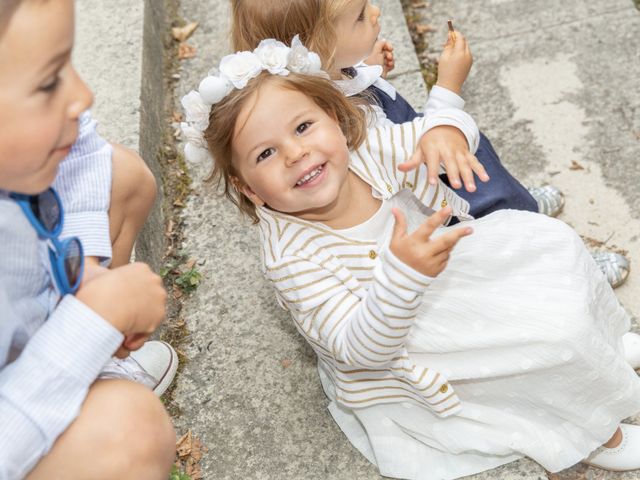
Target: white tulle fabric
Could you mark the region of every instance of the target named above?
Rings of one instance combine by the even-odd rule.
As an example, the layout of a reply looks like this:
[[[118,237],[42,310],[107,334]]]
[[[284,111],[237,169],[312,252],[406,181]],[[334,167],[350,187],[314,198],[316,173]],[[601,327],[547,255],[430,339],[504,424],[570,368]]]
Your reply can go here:
[[[640,380],[624,359],[621,336],[629,330],[630,320],[576,233],[562,222],[537,214],[506,210],[463,224],[474,228],[474,234],[457,245],[444,272],[428,288],[407,345],[412,360],[444,374],[453,385],[463,404],[462,414],[442,419],[414,403],[385,404],[351,411],[336,404],[330,377],[320,370],[320,377],[331,401],[329,411],[352,443],[386,476],[406,479],[433,480],[452,479],[494,468],[526,455],[553,472],[574,465],[611,437],[620,420],[640,412]],[[385,232],[363,232],[365,238],[388,238],[392,222],[390,218]],[[407,212],[414,227],[425,218],[420,212]]]

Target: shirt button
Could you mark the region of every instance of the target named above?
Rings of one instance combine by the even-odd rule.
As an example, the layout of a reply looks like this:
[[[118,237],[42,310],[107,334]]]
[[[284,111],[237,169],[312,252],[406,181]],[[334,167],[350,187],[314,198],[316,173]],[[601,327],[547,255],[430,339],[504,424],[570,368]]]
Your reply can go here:
[[[413,184],[412,183],[407,181],[408,182],[404,182],[404,187],[411,188],[413,188]]]
[[[446,199],[443,199],[441,203],[441,208],[447,207],[448,203]]]
[[[389,193],[392,193],[392,187],[391,185],[387,183],[386,186],[387,189]]]
[[[442,384],[439,389],[440,393],[444,394],[445,393],[448,391],[448,385],[446,384]]]
[[[377,258],[377,254],[374,250],[370,250],[369,253],[369,257],[370,259],[374,259]]]

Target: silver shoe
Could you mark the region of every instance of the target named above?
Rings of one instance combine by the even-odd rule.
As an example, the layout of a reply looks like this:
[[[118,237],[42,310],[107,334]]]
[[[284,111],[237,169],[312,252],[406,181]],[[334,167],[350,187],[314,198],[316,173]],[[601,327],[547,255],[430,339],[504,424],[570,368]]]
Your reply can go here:
[[[624,283],[628,277],[630,269],[630,263],[628,259],[622,255],[617,253],[604,251],[592,251],[591,254],[596,263],[600,269],[605,275],[612,288],[616,288]]]
[[[550,185],[546,185],[541,187],[531,187],[527,189],[531,195],[536,201],[538,205],[538,212],[551,217],[556,217],[563,209],[565,201],[562,192],[557,188]]]

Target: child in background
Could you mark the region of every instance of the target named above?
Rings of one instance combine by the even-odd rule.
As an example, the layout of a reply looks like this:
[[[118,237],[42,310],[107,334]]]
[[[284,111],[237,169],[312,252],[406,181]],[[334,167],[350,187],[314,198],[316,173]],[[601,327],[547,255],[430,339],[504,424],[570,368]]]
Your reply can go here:
[[[409,123],[366,129],[365,112],[350,102],[321,72],[319,59],[295,41],[292,49],[267,39],[253,52],[240,52],[221,59],[218,76],[209,75],[184,99],[190,150],[208,148],[214,161],[213,179],[221,180],[228,196],[260,225],[264,272],[273,285],[279,302],[290,312],[299,331],[317,353],[319,370],[334,419],[352,442],[386,476],[411,479],[456,479],[502,465],[526,455],[554,473],[583,460],[599,467],[614,470],[640,470],[640,427],[618,422],[640,411],[640,380],[623,356],[623,337],[631,322],[579,238],[566,224],[546,216],[514,210],[500,210],[482,218],[442,229],[450,215],[465,216],[458,201],[435,212],[431,208],[456,194],[430,184],[422,150],[448,151],[468,158],[470,145],[477,144],[478,131],[465,113],[451,110],[432,113]],[[419,160],[416,191],[405,187],[397,166],[407,162],[415,149]]]
[[[360,63],[370,56],[375,57],[379,50],[378,42],[380,9],[367,1],[345,0],[232,0],[232,51],[253,50],[263,38],[274,38],[288,44],[295,35],[299,35],[303,44],[319,54],[324,68],[347,96],[362,94],[374,100],[384,113],[377,109],[378,117],[396,123],[410,121],[419,115],[391,85],[380,77],[384,67],[368,67]],[[447,155],[442,158],[435,157],[427,152],[427,161],[432,177],[430,181],[433,185],[439,171],[438,166],[441,160],[448,172],[441,179],[470,204],[470,214],[477,219],[499,209],[514,209],[540,212],[555,217],[564,205],[563,195],[555,188],[548,185],[527,190],[507,171],[487,138],[480,132],[479,146],[475,154],[491,179],[489,183],[475,182],[471,169]],[[450,35],[439,61],[437,83],[430,92],[430,96],[437,97],[458,108],[463,108],[464,102],[458,95],[471,67],[472,59],[464,35],[455,31],[456,41]],[[593,252],[592,255],[614,288],[622,284],[629,275],[629,262],[624,256],[613,252]]]
[[[103,367],[116,352],[121,356],[139,348],[164,318],[166,296],[160,279],[145,264],[133,263],[108,270],[88,264],[83,276],[81,239],[62,239],[63,204],[51,188],[59,166],[77,140],[82,114],[91,106],[92,96],[71,65],[71,51],[73,44],[73,0],[14,0],[0,4],[0,237],[4,252],[0,264],[0,382],[0,479],[37,478],[149,478],[166,479],[174,454],[175,435],[168,416],[159,400],[148,390],[130,381],[94,381]],[[76,212],[92,212],[94,196],[67,176],[62,179]],[[95,250],[99,257],[111,247],[102,242],[103,250]],[[104,166],[109,153],[99,147]],[[76,144],[93,150],[95,146],[81,143]],[[82,220],[77,215],[75,229]]]

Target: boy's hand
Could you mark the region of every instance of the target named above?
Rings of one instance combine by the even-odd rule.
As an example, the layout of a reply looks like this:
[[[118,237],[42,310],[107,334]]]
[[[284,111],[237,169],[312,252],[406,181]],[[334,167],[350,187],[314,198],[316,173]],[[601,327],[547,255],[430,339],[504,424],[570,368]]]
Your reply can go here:
[[[476,190],[473,173],[476,173],[481,181],[485,182],[489,181],[489,177],[484,168],[474,155],[470,153],[466,138],[460,130],[453,126],[441,125],[431,129],[422,136],[415,151],[409,161],[398,165],[399,170],[405,172],[415,169],[422,163],[426,163],[429,177],[429,183],[433,185],[437,184],[440,164],[444,166],[451,186],[456,189],[462,187],[461,176],[467,191],[472,192]]]
[[[119,267],[112,270],[101,269],[84,281],[76,294],[76,298],[84,303],[126,336],[122,347],[118,352],[118,356],[127,355],[128,351],[140,348],[144,342],[155,330],[164,319],[165,313],[166,294],[160,277],[151,271],[149,267],[145,264],[137,262]]]
[[[373,50],[368,58],[363,61],[368,65],[381,65],[383,68],[382,78],[386,78],[387,74],[394,69],[395,65],[394,59],[393,48],[392,44],[385,40],[378,40],[375,44]]]
[[[439,59],[437,85],[459,94],[463,84],[467,77],[471,68],[473,60],[468,44],[464,36],[459,31],[449,32],[447,41],[444,45],[444,49]]]
[[[390,249],[394,255],[404,263],[419,272],[433,278],[443,271],[447,264],[451,251],[460,239],[473,233],[471,227],[459,228],[452,229],[434,239],[430,238],[434,231],[444,223],[451,213],[451,207],[445,207],[431,216],[411,234],[407,234],[407,227],[404,215],[399,209],[393,208],[392,212],[395,218],[395,223],[390,245]]]

